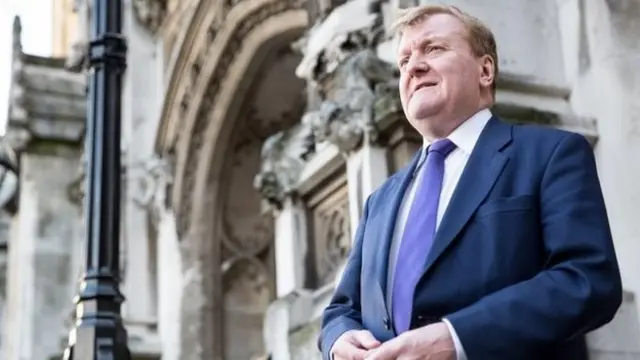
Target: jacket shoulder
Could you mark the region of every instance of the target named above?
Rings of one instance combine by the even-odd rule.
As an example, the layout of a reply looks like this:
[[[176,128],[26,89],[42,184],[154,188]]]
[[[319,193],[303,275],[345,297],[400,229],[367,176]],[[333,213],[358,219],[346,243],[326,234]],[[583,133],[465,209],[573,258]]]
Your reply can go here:
[[[533,124],[515,124],[513,127],[513,134],[514,140],[554,146],[564,139],[570,136],[576,136],[581,137],[586,140],[583,135],[573,132],[548,126]]]

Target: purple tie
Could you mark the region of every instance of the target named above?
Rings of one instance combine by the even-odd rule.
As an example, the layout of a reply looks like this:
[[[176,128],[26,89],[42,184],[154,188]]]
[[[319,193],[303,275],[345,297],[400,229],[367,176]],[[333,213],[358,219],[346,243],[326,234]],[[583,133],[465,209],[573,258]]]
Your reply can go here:
[[[392,308],[395,327],[398,333],[408,330],[410,325],[413,306],[413,299],[415,286],[424,269],[425,262],[432,245],[436,230],[436,223],[438,207],[444,173],[444,165],[445,159],[456,146],[448,138],[436,141],[429,146],[422,177],[407,219],[398,254],[393,281]]]

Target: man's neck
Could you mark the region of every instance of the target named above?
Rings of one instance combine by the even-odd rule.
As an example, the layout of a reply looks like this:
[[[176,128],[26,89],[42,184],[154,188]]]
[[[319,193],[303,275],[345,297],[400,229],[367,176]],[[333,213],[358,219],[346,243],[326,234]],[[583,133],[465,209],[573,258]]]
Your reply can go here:
[[[425,141],[425,143],[429,143],[433,142],[437,140],[446,138],[463,124],[470,119],[471,119],[479,113],[489,108],[488,106],[478,108],[469,115],[459,117],[457,121],[446,121],[442,122],[445,126],[429,128],[425,128],[421,135]]]

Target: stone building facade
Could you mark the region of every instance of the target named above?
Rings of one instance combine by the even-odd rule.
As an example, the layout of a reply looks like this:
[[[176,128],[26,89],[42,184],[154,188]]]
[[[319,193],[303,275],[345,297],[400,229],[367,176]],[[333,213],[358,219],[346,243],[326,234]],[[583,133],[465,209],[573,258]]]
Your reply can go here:
[[[126,0],[124,19],[129,48],[123,98],[122,256],[123,292],[128,297],[122,312],[136,359],[318,359],[315,343],[321,311],[329,299],[350,246],[364,200],[387,177],[406,163],[422,142],[404,120],[397,94],[397,72],[393,64],[393,45],[386,31],[395,9],[411,4],[396,0],[354,0],[335,2],[320,0]],[[635,66],[640,55],[640,4],[633,0],[560,0],[492,1],[448,0],[486,21],[496,33],[501,60],[495,113],[508,120],[563,128],[583,134],[591,141],[597,158],[623,277],[626,299],[614,322],[588,335],[592,359],[640,359],[640,303],[635,299],[640,290],[640,228],[634,215],[640,210],[640,162],[640,73]],[[82,261],[82,150],[85,76],[84,67],[91,6],[88,0],[71,1],[76,31],[63,58],[38,58],[21,52],[19,23],[15,24],[13,75],[7,138],[20,157],[20,187],[6,221],[10,222],[4,253],[6,290],[1,294],[3,333],[0,342],[1,358],[11,360],[56,358],[64,348]]]

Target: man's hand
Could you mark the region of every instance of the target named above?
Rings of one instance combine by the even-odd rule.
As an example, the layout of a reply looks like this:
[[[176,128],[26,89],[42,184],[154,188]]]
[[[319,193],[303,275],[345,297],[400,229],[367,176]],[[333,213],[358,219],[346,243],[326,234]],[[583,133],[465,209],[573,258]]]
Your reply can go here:
[[[453,340],[446,324],[441,322],[406,332],[374,349],[367,353],[364,360],[455,360],[456,356],[455,347]]]
[[[333,360],[363,360],[368,351],[376,348],[380,346],[380,342],[374,338],[372,334],[367,330],[350,330],[341,335],[334,344],[331,352],[333,356]]]

